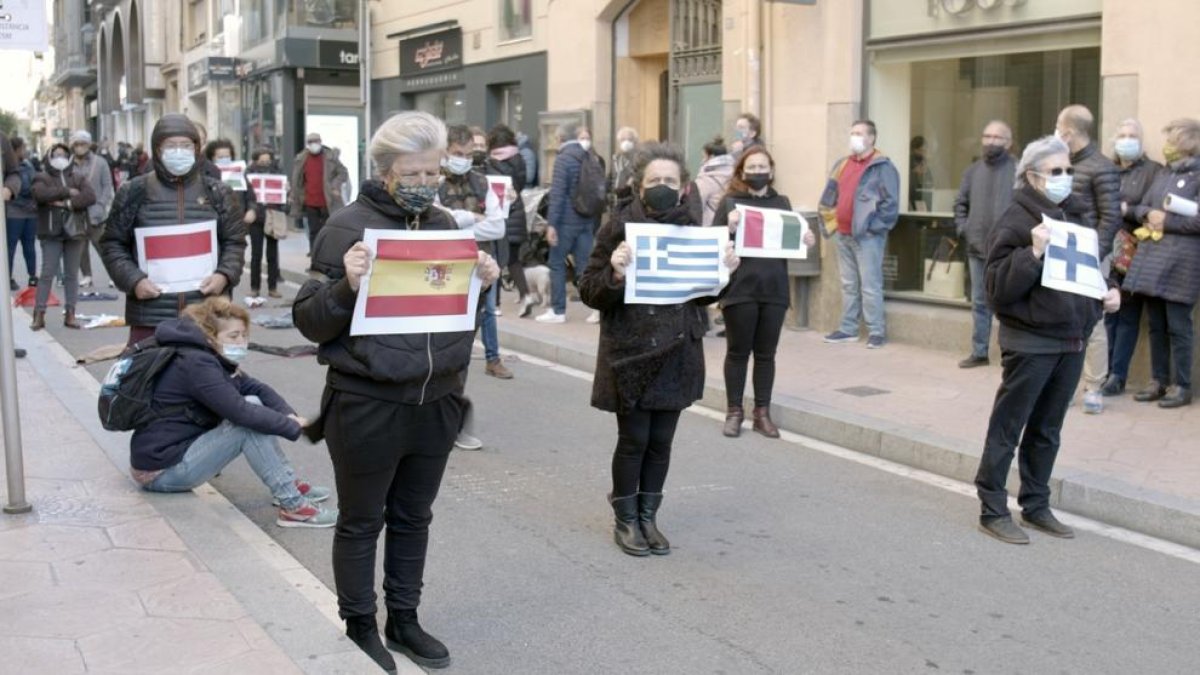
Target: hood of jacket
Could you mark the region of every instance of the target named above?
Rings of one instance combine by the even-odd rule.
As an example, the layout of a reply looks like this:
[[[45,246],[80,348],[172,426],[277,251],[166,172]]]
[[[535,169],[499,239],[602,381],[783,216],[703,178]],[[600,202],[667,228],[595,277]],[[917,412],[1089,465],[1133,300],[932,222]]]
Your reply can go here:
[[[44,159],[42,163],[44,172],[54,178],[58,178],[65,173],[70,174],[75,164],[70,148],[62,143],[55,143],[45,152]],[[61,171],[51,167],[50,160],[53,156],[54,150],[63,149],[67,154],[69,161],[67,168]]]
[[[201,328],[189,318],[183,317],[175,319],[169,319],[159,324],[155,330],[155,338],[160,345],[191,347],[205,350],[217,356],[226,370],[233,371],[237,370],[237,365],[226,359],[209,343],[207,337]]]
[[[178,113],[170,113],[165,115],[156,123],[151,135],[151,152],[154,171],[161,182],[172,183],[185,181],[198,173],[202,168],[205,159],[199,146],[200,142],[200,136],[196,127],[185,115]],[[168,137],[181,136],[189,138],[196,147],[196,160],[191,170],[183,176],[176,176],[168,171],[161,160],[161,145]]]
[[[717,171],[732,171],[736,164],[733,156],[728,154],[712,157],[703,164],[700,169],[702,173]]]

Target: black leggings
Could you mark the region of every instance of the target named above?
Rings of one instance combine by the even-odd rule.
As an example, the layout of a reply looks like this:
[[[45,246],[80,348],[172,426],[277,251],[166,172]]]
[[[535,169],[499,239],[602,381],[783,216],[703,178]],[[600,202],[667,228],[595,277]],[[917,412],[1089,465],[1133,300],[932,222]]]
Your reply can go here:
[[[524,272],[524,267],[520,259],[519,251],[521,244],[509,242],[507,266],[510,276],[518,291],[521,298],[525,298],[528,294],[529,290],[526,278]]]
[[[629,496],[638,492],[661,493],[669,468],[671,448],[681,411],[648,411],[638,408],[629,412],[617,415],[618,425],[618,442],[612,459],[613,498]]]
[[[784,305],[756,303],[742,303],[723,308],[727,342],[727,352],[724,367],[727,401],[730,406],[739,406],[743,404],[749,357],[753,352],[754,360],[753,376],[755,407],[764,407],[770,404],[775,376],[775,357],[787,309]]]

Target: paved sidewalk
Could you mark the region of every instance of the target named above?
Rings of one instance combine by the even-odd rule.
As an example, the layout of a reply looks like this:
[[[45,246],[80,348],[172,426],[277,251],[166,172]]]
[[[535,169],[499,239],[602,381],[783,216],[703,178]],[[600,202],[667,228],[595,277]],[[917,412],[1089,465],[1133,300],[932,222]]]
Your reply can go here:
[[[27,495],[35,510],[29,514],[0,516],[0,673],[349,673],[378,671],[344,636],[330,617],[333,595],[209,487],[183,495],[155,495],[139,491],[127,475],[127,441],[124,435],[96,433],[95,410],[96,383],[85,370],[70,368],[67,354],[44,334],[34,335],[18,318],[17,339],[31,354],[17,363]],[[0,499],[7,500],[0,465]]]

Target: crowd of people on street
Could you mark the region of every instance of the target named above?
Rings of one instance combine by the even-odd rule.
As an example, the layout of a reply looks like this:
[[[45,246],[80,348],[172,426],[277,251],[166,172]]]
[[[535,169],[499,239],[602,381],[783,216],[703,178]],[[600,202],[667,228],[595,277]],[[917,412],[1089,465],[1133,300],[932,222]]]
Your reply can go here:
[[[776,161],[753,114],[739,116],[729,145],[720,136],[707,143],[694,179],[679,148],[621,128],[608,161],[596,152],[586,125],[562,124],[547,193],[531,211],[521,196],[536,183],[539,167],[527,137],[502,124],[489,130],[447,123],[424,112],[402,112],[382,122],[368,144],[372,173],[347,204],[347,170],[314,130],[293,162],[286,204],[265,204],[250,185],[234,191],[221,177],[237,159],[237,149],[180,114],[165,114],[153,128],[149,153],[122,145],[114,158],[83,130],[50,147],[39,164],[22,139],[12,139],[15,166],[4,165],[10,271],[19,245],[36,298],[31,328],[44,329],[50,290],[60,276],[64,285],[64,325],[75,329],[79,288],[90,285],[89,242],[96,246],[113,285],[124,294],[129,354],[169,349],[173,358],[157,376],[152,420],[134,431],[130,456],[132,477],[147,491],[190,491],[242,454],[277,503],[280,527],[334,527],[333,568],[346,634],[384,669],[395,670],[388,646],[431,668],[449,665],[448,648],[422,628],[417,618],[432,511],[451,449],[480,449],[466,375],[477,335],[483,343],[486,375],[509,381],[516,376],[501,358],[498,327],[503,269],[522,319],[548,301],[536,322],[562,325],[573,289],[600,331],[591,404],[617,417],[609,495],[617,547],[632,556],[665,555],[672,549],[658,522],[680,413],[702,397],[705,380],[704,337],[715,331],[725,339],[726,438],[738,438],[744,428],[747,378],[752,381],[751,429],[767,439],[782,436],[771,415],[776,356],[791,295],[786,259],[735,255],[743,207],[794,210],[790,199],[776,190]],[[1070,105],[1058,115],[1053,135],[1027,142],[1019,158],[1012,155],[1013,130],[1003,119],[984,126],[978,159],[966,169],[953,207],[957,235],[965,243],[974,328],[962,369],[988,365],[995,317],[1003,370],[976,479],[983,531],[1007,543],[1030,541],[1008,512],[1006,479],[1014,457],[1020,465],[1022,523],[1057,537],[1074,536],[1051,512],[1049,485],[1065,416],[1082,386],[1082,410],[1097,415],[1105,398],[1124,394],[1143,313],[1148,317],[1153,379],[1133,397],[1169,409],[1191,404],[1194,305],[1200,293],[1200,215],[1169,207],[1172,200],[1200,201],[1200,122],[1183,118],[1166,125],[1163,164],[1146,157],[1142,125],[1132,118],[1118,124],[1112,160],[1100,153],[1090,110]],[[877,145],[876,124],[864,118],[849,127],[846,154],[831,167],[819,201],[818,232],[805,230],[802,245],[812,247],[820,235],[835,243],[842,298],[841,319],[824,343],[859,343],[880,350],[889,342],[883,291],[884,252],[900,211],[900,172]],[[365,230],[469,231],[478,249],[476,272],[481,284],[474,331],[362,336],[351,332],[356,302],[376,254],[363,242]],[[295,326],[318,347],[327,382],[314,419],[300,417],[273,388],[242,371],[250,329],[249,313],[231,301],[250,251],[250,294],[260,296],[265,256],[267,294],[279,299],[279,225],[287,214],[307,221],[310,276],[292,303]],[[665,306],[626,302],[626,276],[636,257],[625,230],[631,222],[728,229],[722,255],[730,281],[707,296]],[[139,229],[215,222],[216,265],[193,290],[168,292],[151,280],[137,248]],[[1051,220],[1095,229],[1106,292],[1101,300],[1042,285],[1043,269],[1052,253]],[[338,507],[325,506],[333,491],[296,477],[277,439],[302,437],[329,447]],[[375,558],[383,531],[385,628],[376,625]],[[271,148],[255,148],[247,159],[254,173],[284,175]],[[489,210],[489,175],[508,179],[507,211]],[[546,269],[549,297],[541,298],[533,269]],[[42,242],[38,270],[32,238]]]

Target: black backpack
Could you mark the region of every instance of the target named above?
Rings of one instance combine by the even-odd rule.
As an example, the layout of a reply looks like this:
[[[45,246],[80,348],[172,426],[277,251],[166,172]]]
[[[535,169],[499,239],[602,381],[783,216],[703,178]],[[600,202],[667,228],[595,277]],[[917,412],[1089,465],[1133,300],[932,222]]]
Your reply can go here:
[[[587,217],[595,217],[602,213],[606,205],[606,186],[607,180],[604,169],[601,165],[599,159],[590,152],[586,152],[582,159],[574,194],[572,201],[572,207],[579,215]]]
[[[155,410],[153,404],[154,390],[158,377],[179,352],[176,347],[159,345],[155,337],[150,337],[128,348],[111,368],[102,383],[98,403],[98,414],[103,427],[110,431],[131,431],[143,428],[155,420],[168,414],[173,410]]]

